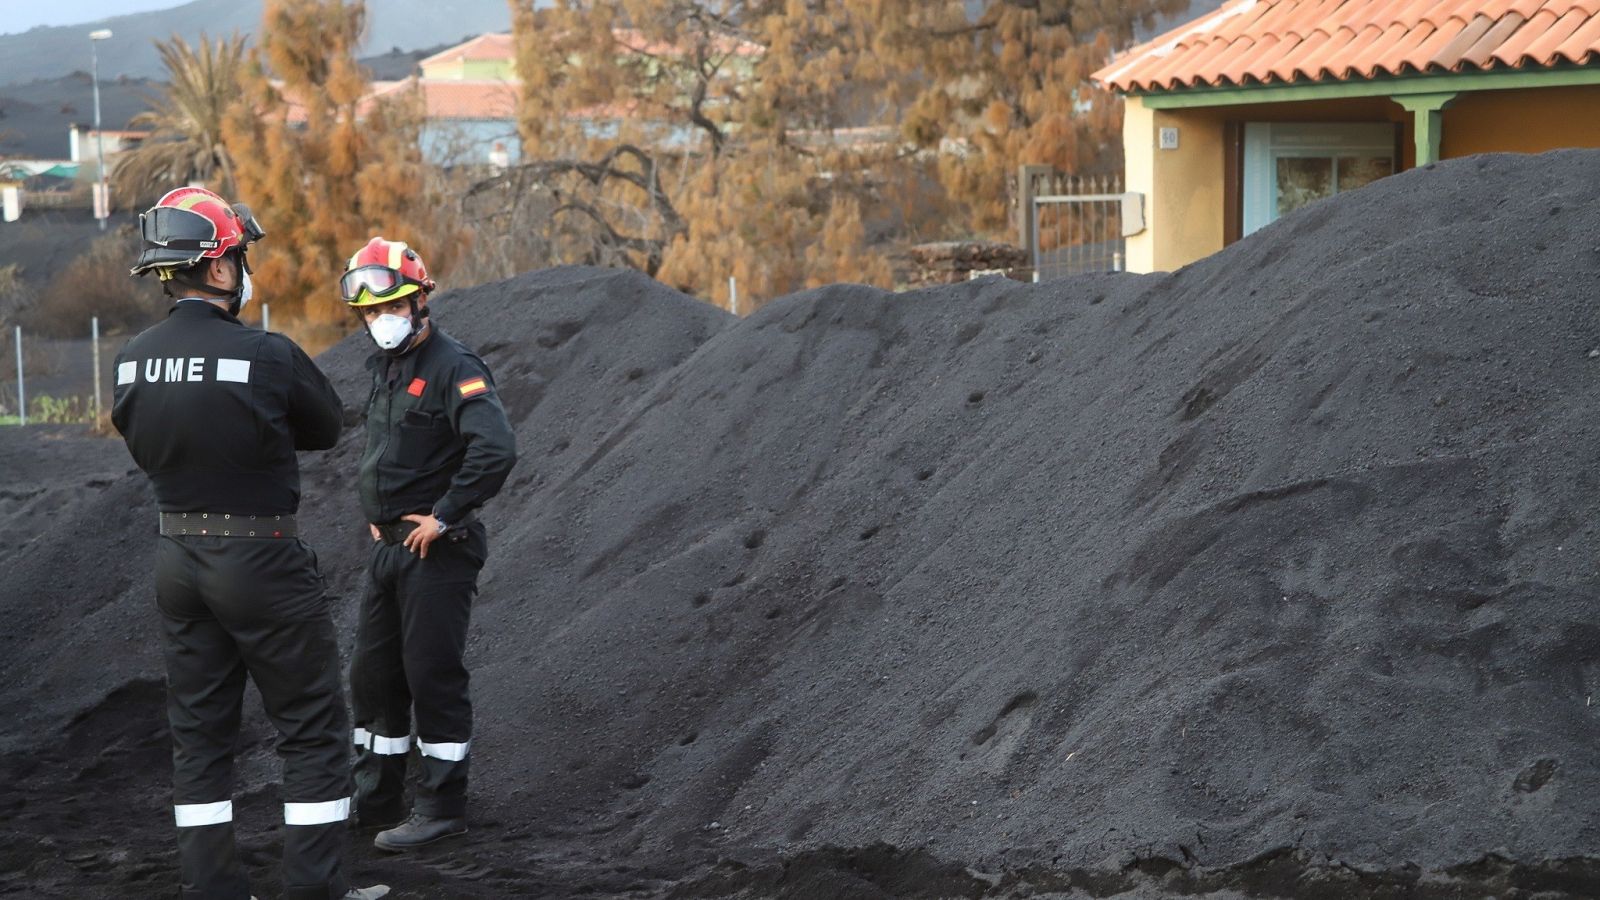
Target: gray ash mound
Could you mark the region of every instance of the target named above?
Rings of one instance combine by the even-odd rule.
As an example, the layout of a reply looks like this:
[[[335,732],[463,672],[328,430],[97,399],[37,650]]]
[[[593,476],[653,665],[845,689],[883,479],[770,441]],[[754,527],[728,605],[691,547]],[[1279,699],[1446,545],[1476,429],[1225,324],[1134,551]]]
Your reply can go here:
[[[1236,891],[1262,896],[1593,896],[1600,892],[1600,757],[1597,476],[1600,340],[1591,303],[1600,270],[1600,152],[1479,158],[1407,173],[1292,215],[1222,253],[1171,275],[1094,277],[1034,286],[991,280],[900,295],[841,285],[788,297],[739,322],[633,274],[560,269],[440,297],[438,319],[492,365],[522,445],[518,471],[486,516],[494,539],[473,626],[476,841],[422,860],[355,857],[355,867],[427,896],[1074,896]],[[0,433],[4,465],[0,683],[3,831],[0,888],[45,884],[44,896],[97,896],[171,881],[157,651],[148,574],[153,516],[142,482],[61,465],[73,453],[95,472],[126,473],[121,447],[66,438],[56,455]],[[355,428],[334,451],[306,459],[304,512],[347,630],[367,544],[350,483],[362,435]],[[256,716],[243,748],[241,790],[261,866],[271,867],[270,740]],[[353,412],[365,396],[359,335],[323,356]],[[118,823],[47,823],[73,804],[118,805]]]

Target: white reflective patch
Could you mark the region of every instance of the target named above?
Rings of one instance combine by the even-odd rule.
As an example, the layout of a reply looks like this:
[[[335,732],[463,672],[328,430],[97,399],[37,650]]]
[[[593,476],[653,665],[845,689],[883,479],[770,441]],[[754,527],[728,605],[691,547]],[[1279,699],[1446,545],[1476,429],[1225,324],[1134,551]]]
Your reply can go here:
[[[248,383],[251,363],[247,360],[219,358],[217,362],[216,377],[219,382],[224,382]]]
[[[120,363],[117,368],[116,383],[119,386],[133,383],[137,380],[138,372],[138,363],[134,361]]]
[[[411,745],[411,740],[409,736],[397,738],[393,738],[376,735],[372,735],[370,749],[375,753],[381,755],[402,755],[408,752]]]
[[[291,826],[321,825],[345,821],[349,816],[351,799],[347,797],[339,800],[310,803],[284,803],[285,824]]]
[[[419,750],[422,755],[442,760],[455,762],[463,760],[467,757],[470,745],[470,741],[458,743],[431,743],[419,740],[418,744]]]
[[[357,727],[353,732],[353,741],[355,745],[380,755],[403,755],[409,751],[412,739],[408,736],[395,738],[375,734],[363,728]]]
[[[176,827],[196,827],[228,823],[233,820],[233,812],[231,800],[211,803],[174,805]]]

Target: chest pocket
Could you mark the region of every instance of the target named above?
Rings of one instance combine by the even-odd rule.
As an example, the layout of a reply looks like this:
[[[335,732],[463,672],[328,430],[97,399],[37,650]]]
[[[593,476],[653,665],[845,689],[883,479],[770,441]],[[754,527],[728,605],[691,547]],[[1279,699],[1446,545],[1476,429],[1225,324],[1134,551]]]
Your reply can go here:
[[[454,437],[448,421],[444,416],[432,414],[416,409],[409,409],[404,412],[398,428],[398,450],[394,460],[401,466],[407,468],[426,468],[445,457]]]

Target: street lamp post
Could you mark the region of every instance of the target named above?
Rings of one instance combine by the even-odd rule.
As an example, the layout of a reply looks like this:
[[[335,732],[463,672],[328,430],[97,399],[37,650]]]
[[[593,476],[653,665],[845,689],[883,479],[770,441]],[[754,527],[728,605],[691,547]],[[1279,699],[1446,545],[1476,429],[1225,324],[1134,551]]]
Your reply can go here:
[[[94,125],[96,133],[99,174],[98,182],[100,195],[105,206],[106,217],[99,217],[99,229],[105,232],[110,209],[108,190],[106,184],[106,163],[104,152],[100,105],[96,43],[112,37],[112,32],[106,28],[90,32],[92,64],[92,74],[94,105]]]

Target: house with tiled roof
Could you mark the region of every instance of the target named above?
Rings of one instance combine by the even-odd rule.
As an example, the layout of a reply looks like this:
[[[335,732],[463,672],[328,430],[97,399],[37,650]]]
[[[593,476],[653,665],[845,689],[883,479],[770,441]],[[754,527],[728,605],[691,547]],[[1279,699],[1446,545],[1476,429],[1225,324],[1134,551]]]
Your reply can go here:
[[[514,52],[510,34],[483,34],[420,61],[418,74],[400,81],[374,81],[358,107],[358,116],[365,117],[376,102],[417,95],[423,119],[420,140],[425,157],[436,164],[490,164],[504,166],[518,155],[517,110],[520,82],[515,73]],[[288,121],[302,125],[309,114],[305,106],[286,95]],[[282,91],[281,82],[273,83]]]
[[[1093,76],[1098,83],[1125,95],[1124,139],[1127,191],[1143,197],[1143,230],[1127,239],[1126,267],[1133,271],[1169,271],[1205,256],[1307,204],[1415,166],[1485,152],[1540,152],[1561,147],[1600,147],[1600,0],[1231,0],[1218,10],[1125,53]]]
[[[419,61],[419,75],[409,80],[374,87],[374,97],[392,96],[405,90],[419,93],[425,116],[421,139],[425,156],[436,163],[488,163],[504,166],[517,157],[520,149],[517,121],[517,107],[521,84],[516,72],[514,42],[511,33],[492,33],[480,35]]]
[[[512,33],[488,33],[476,37],[421,60],[418,65],[425,80],[483,81],[512,81],[516,79],[514,39]]]
[[[419,98],[423,117],[421,143],[425,158],[437,164],[487,164],[504,167],[519,157],[518,106],[522,83],[516,72],[514,37],[509,33],[482,34],[419,61],[417,75],[398,81],[373,82],[357,113],[364,117],[374,104],[385,99]],[[603,137],[616,132],[624,120],[641,115],[642,102],[628,101],[565,111],[565,116],[583,121],[593,135]],[[615,28],[612,32],[619,60],[652,60],[691,52],[688,48],[651,41],[636,29]],[[715,48],[736,61],[727,71],[742,74],[763,49],[757,44],[728,36],[713,43]],[[666,130],[661,140],[668,144],[687,144],[695,131],[686,125]],[[286,96],[288,121],[298,124],[307,121],[307,108]]]
[[[488,162],[503,166],[516,157],[518,150],[517,107],[520,84],[515,81],[476,79],[451,80],[420,77],[398,82],[374,83],[368,103],[400,96],[409,92],[420,95],[423,123],[420,139],[425,158],[440,164],[475,163]]]
[[[410,91],[420,92],[426,117],[422,138],[425,154],[434,161],[494,162],[503,165],[517,157],[520,143],[517,133],[517,106],[521,83],[516,71],[514,35],[507,33],[491,33],[478,36],[419,61],[419,75],[409,80],[374,86],[374,98]],[[619,27],[611,30],[619,57],[649,60],[689,53],[689,49],[653,41],[637,30]],[[628,102],[567,111],[565,115],[586,121],[597,136],[616,130],[625,118],[639,114],[638,104]],[[734,71],[762,52],[760,45],[728,36],[712,43],[714,49],[735,59]],[[668,133],[667,142],[687,141],[688,126]]]

